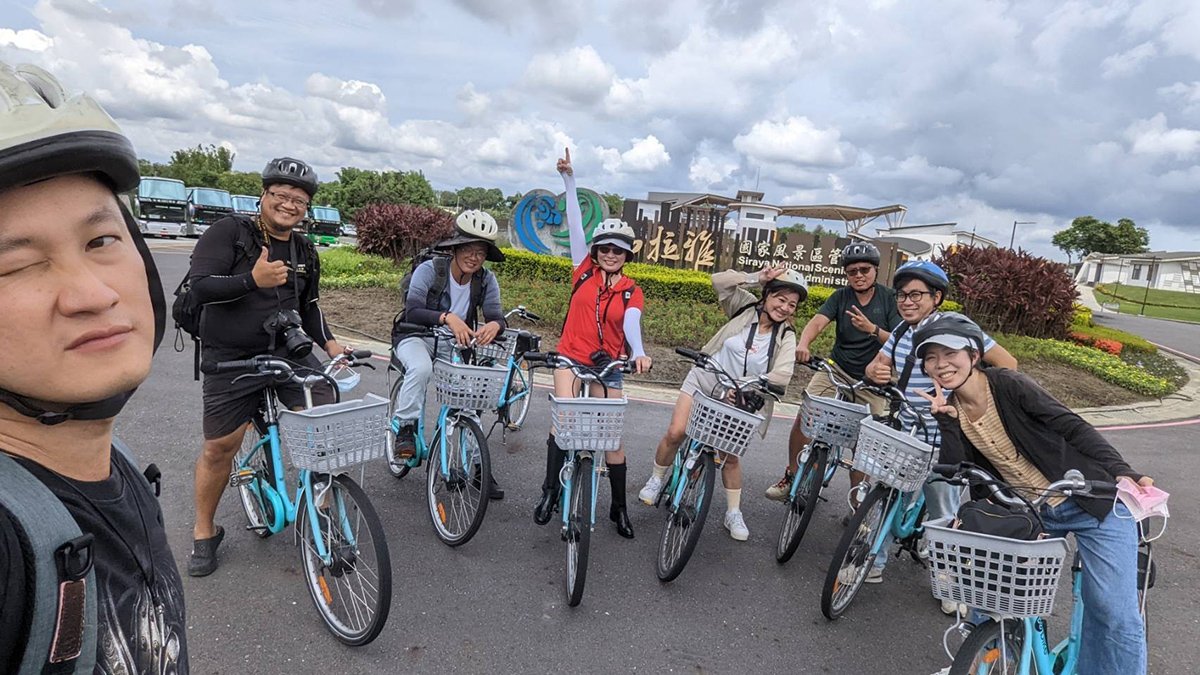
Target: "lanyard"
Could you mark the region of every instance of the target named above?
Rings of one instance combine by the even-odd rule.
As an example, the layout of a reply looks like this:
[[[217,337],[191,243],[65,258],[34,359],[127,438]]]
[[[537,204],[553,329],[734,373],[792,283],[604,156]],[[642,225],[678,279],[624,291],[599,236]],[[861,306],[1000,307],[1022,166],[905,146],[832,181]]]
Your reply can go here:
[[[598,289],[595,306],[595,318],[599,341],[601,350],[604,347],[603,324],[608,315],[612,303],[617,294],[607,283],[603,271],[600,278],[602,286]],[[602,296],[606,290],[609,291],[609,295],[608,302],[604,305],[603,316],[600,308]]]

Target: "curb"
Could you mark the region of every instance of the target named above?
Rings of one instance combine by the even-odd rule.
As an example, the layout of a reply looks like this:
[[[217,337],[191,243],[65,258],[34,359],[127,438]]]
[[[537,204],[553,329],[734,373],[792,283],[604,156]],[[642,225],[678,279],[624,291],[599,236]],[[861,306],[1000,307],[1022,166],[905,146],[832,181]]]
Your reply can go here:
[[[1174,350],[1164,348],[1170,358],[1174,359],[1188,372],[1189,380],[1179,391],[1162,399],[1131,404],[1078,409],[1077,413],[1091,424],[1098,427],[1113,426],[1123,426],[1183,420],[1200,416],[1200,363],[1175,356]],[[658,385],[646,385],[627,380],[624,388],[628,396],[635,401],[673,405],[678,393],[678,388]],[[340,342],[371,350],[383,361],[389,360],[390,345],[370,340],[355,339],[335,334],[335,338]],[[794,420],[800,408],[797,403],[781,402],[775,405],[773,419]],[[550,388],[553,377],[547,373],[536,373],[534,379],[535,385]]]

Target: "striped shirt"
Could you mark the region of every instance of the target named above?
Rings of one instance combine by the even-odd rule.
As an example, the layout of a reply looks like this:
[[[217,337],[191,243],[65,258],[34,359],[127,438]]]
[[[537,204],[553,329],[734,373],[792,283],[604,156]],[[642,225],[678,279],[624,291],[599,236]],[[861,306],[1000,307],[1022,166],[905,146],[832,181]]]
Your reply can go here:
[[[902,409],[899,418],[903,429],[906,433],[923,424],[923,429],[918,429],[915,437],[936,447],[940,445],[940,431],[936,422],[930,413],[930,403],[916,392],[933,393],[934,381],[924,373],[919,362],[914,362],[908,384],[904,393],[909,404],[918,411],[920,418]],[[916,331],[941,313],[936,311],[914,326],[908,326],[897,343],[897,334],[904,327],[904,323],[898,324],[892,331],[889,339],[881,351],[893,359],[893,367],[897,374],[902,373],[913,350],[912,338]],[[997,343],[989,336],[984,333],[984,352],[990,351]]]

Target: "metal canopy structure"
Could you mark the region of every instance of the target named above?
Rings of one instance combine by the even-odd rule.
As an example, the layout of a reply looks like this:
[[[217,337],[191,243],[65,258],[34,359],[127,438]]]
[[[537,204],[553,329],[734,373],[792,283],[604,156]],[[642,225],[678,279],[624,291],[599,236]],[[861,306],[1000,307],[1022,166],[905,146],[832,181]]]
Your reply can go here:
[[[904,205],[895,204],[871,209],[841,205],[802,205],[781,207],[781,216],[841,221],[845,225],[847,234],[852,237],[861,237],[860,233],[861,229],[879,217],[883,217],[889,229],[902,226],[907,209]]]

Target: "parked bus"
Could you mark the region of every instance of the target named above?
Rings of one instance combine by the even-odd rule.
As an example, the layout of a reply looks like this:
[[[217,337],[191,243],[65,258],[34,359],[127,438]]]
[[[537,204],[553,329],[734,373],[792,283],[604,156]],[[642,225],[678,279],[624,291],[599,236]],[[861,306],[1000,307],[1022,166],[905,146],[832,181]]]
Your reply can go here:
[[[140,224],[143,233],[148,235],[170,237],[186,236],[190,231],[190,222],[188,210],[188,193],[183,182],[175,179],[155,177],[142,177],[138,186],[134,212]]]
[[[232,195],[233,209],[235,213],[251,216],[256,216],[259,212],[259,197],[248,195]]]
[[[328,246],[337,244],[342,230],[342,225],[340,213],[336,208],[329,206],[311,206],[308,215],[309,225],[307,229],[307,237],[316,244]]]
[[[187,192],[188,205],[192,226],[187,235],[197,237],[202,235],[209,225],[233,212],[233,203],[229,192],[220,189],[200,187],[188,187]]]

